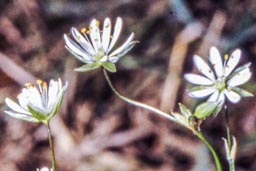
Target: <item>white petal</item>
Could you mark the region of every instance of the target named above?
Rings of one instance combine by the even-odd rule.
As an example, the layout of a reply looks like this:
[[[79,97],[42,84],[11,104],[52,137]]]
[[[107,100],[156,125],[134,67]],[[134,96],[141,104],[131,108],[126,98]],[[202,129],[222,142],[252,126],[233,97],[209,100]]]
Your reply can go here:
[[[104,51],[107,52],[108,47],[109,45],[111,33],[111,22],[109,18],[106,18],[104,21],[103,31],[102,36],[102,43]]]
[[[205,97],[211,94],[217,90],[214,88],[206,88],[201,90],[192,91],[188,93],[189,95],[189,96],[197,98],[200,98]]]
[[[217,102],[219,95],[220,94],[219,91],[216,90],[208,99],[209,102]]]
[[[82,49],[72,40],[66,35],[64,35],[64,39],[66,44],[67,51],[68,50],[76,57],[80,60],[87,63],[88,62],[92,61],[87,55],[87,53]]]
[[[71,32],[74,38],[81,46],[82,47],[83,47],[86,52],[87,50],[88,55],[87,53],[87,56],[95,55],[95,52],[91,44],[88,40],[88,37],[86,40],[85,37],[75,28],[71,28]]]
[[[228,76],[233,70],[237,65],[240,59],[241,54],[241,50],[240,49],[236,49],[231,55],[230,58],[229,58],[227,63],[225,67],[225,76]]]
[[[243,84],[247,82],[251,77],[251,73],[249,69],[250,68],[245,68],[245,69],[235,74],[227,83],[229,86],[238,86]]]
[[[200,85],[212,85],[213,83],[214,82],[205,77],[199,75],[193,74],[185,74],[185,76],[184,76],[186,80],[193,84]]]
[[[219,93],[219,97],[218,97],[217,101],[222,103],[223,104],[225,100],[225,96],[223,91]]]
[[[29,103],[29,101],[27,93],[22,93],[17,96],[17,97],[19,101],[20,106],[24,109],[27,110],[28,110],[27,107],[27,106]]]
[[[93,19],[90,24],[90,38],[94,48],[97,53],[101,48],[102,47],[100,33],[98,22],[96,19]]]
[[[236,103],[240,101],[241,97],[240,95],[235,92],[231,90],[224,90],[224,92],[226,96],[229,100],[230,101],[233,103]]]
[[[49,84],[48,93],[48,107],[47,107],[48,109],[52,107],[49,106],[52,106],[55,102],[58,95],[59,89],[59,84],[58,82],[54,80],[50,80]]]
[[[127,47],[123,49],[120,53],[114,56],[109,57],[109,61],[113,63],[115,63],[128,52],[134,47],[137,42],[138,41],[133,41],[128,44],[130,45],[127,45]]]
[[[10,111],[6,111],[4,112],[12,117],[23,120],[33,122],[40,122],[36,119],[31,115],[20,113],[18,113]]]
[[[109,53],[114,46],[120,34],[122,27],[122,19],[119,17],[118,16],[114,29],[113,36],[108,49],[107,53]]]
[[[193,60],[196,66],[200,72],[213,81],[215,80],[215,77],[213,72],[205,61],[200,57],[196,55],[194,55]]]
[[[109,55],[110,57],[113,56],[117,55],[118,54],[124,50],[129,44],[133,39],[134,37],[134,33],[131,33],[131,34],[125,42],[126,43],[124,43],[118,48]]]
[[[223,76],[223,65],[221,56],[217,48],[215,47],[211,47],[210,52],[210,57],[209,59],[213,66],[216,74],[218,78],[219,77]]]
[[[31,114],[16,103],[10,99],[8,98],[6,98],[5,101],[6,104],[9,108],[18,113],[23,113],[24,114],[31,115]]]
[[[41,96],[37,88],[33,86],[34,87],[30,86],[32,87],[28,87],[27,89],[24,89],[24,91],[29,91],[27,92],[28,96],[29,103],[34,105],[35,106],[39,108],[43,108],[43,104],[42,101]]]

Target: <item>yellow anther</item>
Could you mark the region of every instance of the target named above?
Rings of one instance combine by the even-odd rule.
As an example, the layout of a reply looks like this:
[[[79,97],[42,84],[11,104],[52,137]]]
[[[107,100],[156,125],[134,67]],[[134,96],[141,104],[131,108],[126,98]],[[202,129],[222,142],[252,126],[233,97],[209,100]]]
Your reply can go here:
[[[43,81],[39,79],[37,80],[36,81],[37,84],[42,84],[43,82]]]
[[[31,87],[32,85],[32,83],[25,83],[25,87]]]
[[[229,57],[229,55],[227,54],[226,55],[225,53],[224,58],[226,61]]]
[[[96,26],[99,27],[100,23],[97,19],[96,22]]]
[[[82,34],[83,33],[86,33],[87,29],[85,27],[81,29]]]
[[[46,88],[47,88],[47,83],[45,82],[43,82],[43,87]]]

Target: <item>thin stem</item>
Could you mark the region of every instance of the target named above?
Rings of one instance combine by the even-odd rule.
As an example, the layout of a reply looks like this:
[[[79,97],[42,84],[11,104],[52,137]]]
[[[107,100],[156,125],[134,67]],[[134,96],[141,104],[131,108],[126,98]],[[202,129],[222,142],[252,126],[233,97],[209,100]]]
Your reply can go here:
[[[229,150],[231,149],[231,135],[229,121],[229,117],[227,105],[224,106],[225,112],[226,124],[227,138],[227,139]]]
[[[227,139],[229,153],[231,151],[232,147],[233,142],[232,144],[231,134],[229,122],[229,116],[228,109],[227,105],[224,106],[225,112],[226,123]],[[228,160],[229,166],[229,171],[235,171],[235,163],[234,159],[230,159],[232,160]]]
[[[176,122],[174,118],[168,114],[162,111],[148,105],[132,100],[122,95],[114,88],[106,70],[104,68],[103,70],[104,74],[107,81],[110,87],[115,94],[121,99],[128,103],[136,106],[139,107],[143,108],[156,113],[174,122]],[[210,151],[214,159],[216,166],[217,171],[222,171],[222,169],[220,161],[217,154],[214,149],[206,138],[202,133],[203,132],[195,132],[195,135],[205,143]]]
[[[210,151],[212,155],[215,162],[216,167],[216,171],[222,171],[222,167],[220,161],[220,160],[216,152],[205,136],[204,136],[202,132],[196,132],[195,135],[205,143]]]
[[[172,121],[175,121],[174,118],[170,115],[162,111],[151,106],[145,104],[128,98],[122,95],[114,88],[106,70],[104,68],[103,70],[104,74],[107,81],[110,87],[115,94],[121,99],[128,103],[136,106],[139,107],[143,108],[158,114]]]
[[[51,133],[51,131],[50,126],[48,121],[46,124],[48,132],[48,136],[50,148],[51,153],[52,167],[52,171],[56,171],[56,168],[55,155],[53,144]]]

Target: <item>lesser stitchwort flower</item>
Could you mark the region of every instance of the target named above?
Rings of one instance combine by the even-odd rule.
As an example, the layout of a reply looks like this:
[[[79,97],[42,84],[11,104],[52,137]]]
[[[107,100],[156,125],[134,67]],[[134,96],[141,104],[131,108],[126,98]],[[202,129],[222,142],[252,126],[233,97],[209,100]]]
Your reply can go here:
[[[39,168],[35,171],[51,171],[53,170],[46,167],[42,167],[40,170]]]
[[[193,84],[198,85],[190,90],[189,93],[190,97],[199,98],[210,96],[207,101],[217,102],[221,102],[222,105],[225,100],[225,95],[229,101],[233,103],[237,103],[242,97],[253,96],[251,93],[241,88],[237,87],[245,83],[249,80],[251,76],[251,72],[249,68],[252,63],[247,63],[237,68],[236,67],[240,59],[241,54],[241,50],[237,49],[233,51],[230,57],[227,55],[224,56],[224,63],[222,60],[220,53],[216,47],[212,47],[210,50],[210,55],[209,60],[211,65],[210,66],[200,57],[194,54],[193,60],[195,64],[198,69],[204,76],[199,75],[190,73],[185,75],[186,80]]]
[[[90,24],[89,29],[83,28],[80,33],[76,28],[72,27],[71,32],[73,39],[72,39],[64,33],[64,38],[66,45],[67,50],[75,56],[79,60],[86,64],[74,70],[82,72],[95,69],[101,66],[109,71],[114,72],[116,71],[115,63],[129,51],[133,48],[137,41],[133,41],[134,33],[132,33],[124,43],[117,49],[113,50],[118,39],[122,28],[122,18],[118,17],[115,25],[113,30],[113,34],[110,33],[112,28],[110,19],[108,18],[105,19],[103,25],[103,30],[101,31],[99,27],[100,25],[98,20],[93,19]]]
[[[41,122],[45,123],[49,121],[57,112],[59,109],[65,92],[67,87],[67,82],[63,87],[60,79],[56,80],[58,81],[52,80],[50,80],[49,85],[49,87],[46,82],[45,82],[41,80],[36,81],[37,85],[38,86],[36,86],[31,83],[26,83],[20,94],[17,96],[19,104],[6,97],[5,101],[7,105],[11,110],[12,111],[6,110],[5,113],[13,117],[27,121],[34,122]]]

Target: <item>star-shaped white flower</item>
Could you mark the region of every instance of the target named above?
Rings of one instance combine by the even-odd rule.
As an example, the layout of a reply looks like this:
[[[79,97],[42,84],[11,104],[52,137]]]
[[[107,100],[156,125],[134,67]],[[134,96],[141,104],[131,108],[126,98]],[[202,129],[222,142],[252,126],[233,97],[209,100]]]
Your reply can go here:
[[[42,167],[40,170],[39,168],[35,171],[51,171],[53,170],[46,167]]]
[[[201,98],[209,96],[208,101],[219,102],[224,103],[226,97],[230,102],[235,103],[239,102],[242,97],[253,96],[251,93],[241,88],[237,87],[245,83],[249,80],[251,76],[251,72],[249,68],[252,63],[248,63],[236,68],[240,59],[241,54],[241,50],[237,49],[233,51],[230,57],[227,55],[224,56],[224,63],[220,54],[216,47],[212,47],[210,50],[210,55],[209,60],[211,65],[210,66],[200,57],[194,54],[193,60],[195,64],[198,69],[204,76],[190,73],[185,75],[186,80],[193,84],[198,85],[190,90],[189,93],[190,96],[196,98]]]
[[[47,83],[41,80],[37,80],[37,86],[34,85],[30,83],[26,83],[20,94],[17,96],[18,100],[18,104],[10,99],[8,98],[5,99],[6,105],[12,110],[6,110],[5,113],[11,116],[19,119],[28,121],[33,122],[41,122],[45,123],[55,115],[59,109],[63,98],[63,96],[67,87],[67,83],[63,86],[62,87],[62,83],[60,79],[56,80],[58,81],[52,80],[50,80],[48,88]]]
[[[118,17],[115,25],[113,30],[113,34],[111,34],[112,27],[110,19],[108,18],[105,19],[103,25],[103,30],[101,31],[99,27],[99,21],[93,19],[90,24],[89,29],[83,28],[80,33],[75,27],[71,28],[71,33],[74,39],[72,39],[64,33],[64,38],[67,50],[72,53],[75,57],[87,65],[74,69],[81,72],[90,70],[95,69],[101,66],[107,69],[112,72],[116,72],[115,63],[129,51],[133,48],[137,41],[133,41],[134,33],[132,33],[124,43],[118,48],[114,50],[113,49],[115,46],[121,32],[122,26],[122,18]]]

